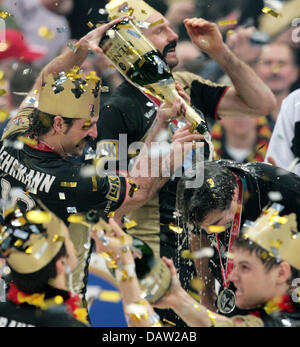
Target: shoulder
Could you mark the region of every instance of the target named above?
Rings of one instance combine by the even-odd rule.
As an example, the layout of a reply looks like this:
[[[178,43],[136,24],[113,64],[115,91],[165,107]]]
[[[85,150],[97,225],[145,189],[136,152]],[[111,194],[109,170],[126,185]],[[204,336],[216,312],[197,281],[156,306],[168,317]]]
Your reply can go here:
[[[35,109],[31,107],[27,107],[29,108],[24,108],[19,111],[12,119],[10,119],[4,131],[2,136],[2,140],[3,140],[17,133],[24,132],[28,130],[29,124],[29,116]]]

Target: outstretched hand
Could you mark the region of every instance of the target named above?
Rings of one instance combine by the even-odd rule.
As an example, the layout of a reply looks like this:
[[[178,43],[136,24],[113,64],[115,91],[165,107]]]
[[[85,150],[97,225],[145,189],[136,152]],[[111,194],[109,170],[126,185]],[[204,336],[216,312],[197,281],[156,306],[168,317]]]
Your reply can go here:
[[[100,26],[95,29],[91,31],[83,37],[81,38],[79,42],[80,46],[92,51],[96,54],[101,54],[104,52],[103,51],[99,46],[100,41],[108,29],[109,29],[113,26],[121,21],[125,18],[131,18],[127,16],[127,17],[118,18],[110,22]]]
[[[209,55],[212,56],[224,49],[225,45],[222,35],[218,27],[215,23],[208,21],[202,18],[192,18],[190,19],[185,19],[184,22],[187,31],[193,43],[197,45],[201,50],[205,52]]]

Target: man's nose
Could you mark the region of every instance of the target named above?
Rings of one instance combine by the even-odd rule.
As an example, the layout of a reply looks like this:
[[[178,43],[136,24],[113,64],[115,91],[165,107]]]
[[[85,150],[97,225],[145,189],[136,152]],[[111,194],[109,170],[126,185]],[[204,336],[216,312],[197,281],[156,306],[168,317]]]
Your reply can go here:
[[[89,130],[89,131],[88,135],[93,138],[95,138],[93,139],[97,138],[98,131],[97,130],[97,124],[95,123]]]
[[[168,41],[170,42],[174,41],[178,41],[179,37],[178,35],[173,29],[169,27],[168,30]]]

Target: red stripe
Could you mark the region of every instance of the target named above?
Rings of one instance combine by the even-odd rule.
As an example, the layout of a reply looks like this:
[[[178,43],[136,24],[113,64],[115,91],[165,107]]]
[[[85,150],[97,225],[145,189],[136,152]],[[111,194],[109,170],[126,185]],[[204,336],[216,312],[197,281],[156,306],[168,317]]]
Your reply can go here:
[[[218,112],[219,106],[222,100],[225,95],[225,94],[231,86],[228,86],[224,91],[221,96],[217,104],[215,111],[214,117],[216,120],[220,120],[221,119],[218,115]]]

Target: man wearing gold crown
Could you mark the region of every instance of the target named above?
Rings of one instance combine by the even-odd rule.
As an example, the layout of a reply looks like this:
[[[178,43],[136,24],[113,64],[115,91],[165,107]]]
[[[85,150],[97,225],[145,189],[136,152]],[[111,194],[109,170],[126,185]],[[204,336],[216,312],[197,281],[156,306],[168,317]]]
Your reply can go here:
[[[214,313],[194,299],[191,295],[182,288],[173,261],[166,258],[162,258],[170,268],[172,276],[172,282],[170,290],[154,306],[164,308],[172,308],[190,327],[300,327],[300,297],[299,286],[300,258],[299,254],[300,240],[295,214],[284,215],[280,220],[276,219],[278,215],[277,206],[273,205],[262,213],[256,221],[252,222],[248,221],[244,224],[243,233],[235,239],[232,251],[228,256],[233,266],[230,279],[237,289],[236,294],[236,305],[244,312],[230,318],[224,315]],[[120,282],[120,288],[123,298],[124,310],[127,314],[129,326],[138,327],[150,327],[163,325],[149,304],[143,300],[141,291],[136,277],[133,272],[130,279],[125,279]],[[130,252],[122,253],[121,248],[125,244],[120,241],[126,236],[114,221],[110,219],[110,224],[118,240],[111,238],[111,242],[106,245],[101,244],[97,239],[98,248],[107,251],[113,251],[115,255],[119,254],[124,264],[130,264],[134,261]]]
[[[116,211],[116,218],[144,203],[167,180],[163,176],[128,179],[121,175],[98,177],[95,166],[69,162],[68,157],[81,155],[85,144],[91,138],[96,138],[97,134],[96,124],[99,116],[100,94],[101,89],[100,78],[92,72],[83,78],[79,67],[92,49],[96,53],[102,53],[98,45],[103,33],[120,20],[117,19],[90,32],[80,40],[76,46],[71,45],[69,50],[53,60],[43,69],[32,90],[20,106],[18,115],[9,122],[4,132],[2,145],[0,150],[1,172],[5,177],[1,177],[1,192],[3,201],[10,199],[17,200],[21,207],[28,209],[34,208],[36,198],[40,199],[49,209],[60,217],[64,222],[68,223],[68,217],[73,214],[87,212],[91,209],[101,209],[107,214]],[[84,294],[89,260],[92,249],[88,231],[84,225],[71,224],[70,228],[72,240],[76,248],[79,261],[73,279],[75,292]],[[148,141],[167,125],[165,120],[176,114],[180,103],[175,102],[172,107],[165,105],[160,108],[157,122],[153,127]],[[192,140],[200,139],[200,134],[191,134],[186,129],[178,132],[179,136],[173,145],[178,151],[182,142],[189,142],[192,147]],[[167,170],[172,170],[173,155],[159,165],[162,175]],[[145,150],[145,158],[148,158]]]
[[[224,43],[216,25],[203,19],[194,19],[185,20],[186,27],[193,42],[212,58],[218,62],[223,69],[232,79],[234,87],[229,87],[215,84],[191,73],[177,72],[173,74],[175,80],[179,81],[186,92],[191,95],[192,104],[204,113],[206,117],[247,116],[260,116],[266,113],[275,106],[274,98],[271,92],[249,67],[239,60]],[[109,147],[114,154],[120,153],[119,134],[127,134],[128,147],[132,142],[143,141],[156,116],[156,112],[159,102],[156,98],[150,95],[146,96],[138,89],[129,83],[125,82],[116,89],[107,104],[103,108],[99,122],[98,151]],[[182,228],[174,225],[174,219],[176,188],[176,180],[167,183],[159,192],[152,201],[130,214],[129,217],[137,222],[139,235],[152,246],[157,256],[164,255],[176,260],[175,265],[180,271],[181,282],[186,286],[190,281],[193,271],[190,261],[182,260],[178,254],[178,248],[189,248],[188,239]],[[177,65],[177,60],[175,48],[178,36],[170,27],[167,19],[145,2],[140,0],[111,0],[106,7],[110,18],[116,18],[125,14],[132,15],[134,21],[164,57],[171,69]],[[177,325],[181,324],[173,315],[165,318]]]
[[[83,327],[87,326],[87,314],[85,309],[79,307],[80,298],[67,290],[68,275],[73,271],[76,265],[76,259],[75,250],[66,225],[49,210],[40,207],[24,213],[17,207],[7,211],[0,232],[0,252],[5,258],[10,271],[10,281],[5,303],[0,304],[0,327]]]
[[[178,184],[177,197],[177,204],[178,214],[186,225],[193,235],[192,249],[197,250],[206,246],[213,247],[214,253],[209,259],[195,259],[199,277],[210,279],[215,279],[218,284],[214,290],[213,286],[206,286],[202,292],[207,301],[216,303],[216,308],[221,312],[230,316],[237,313],[234,303],[235,297],[235,286],[229,279],[232,268],[228,254],[230,254],[233,242],[239,235],[241,227],[246,220],[256,220],[266,206],[273,202],[277,202],[281,205],[273,219],[278,222],[275,226],[279,227],[282,220],[281,216],[287,214],[294,213],[299,226],[300,222],[300,178],[296,175],[278,167],[262,163],[254,163],[242,164],[227,160],[211,161],[207,161],[198,164],[195,170],[203,173],[203,184],[196,188],[188,188],[189,184],[195,179],[195,175],[186,174]],[[214,293],[219,297],[215,301]],[[228,305],[219,305],[227,301]]]

